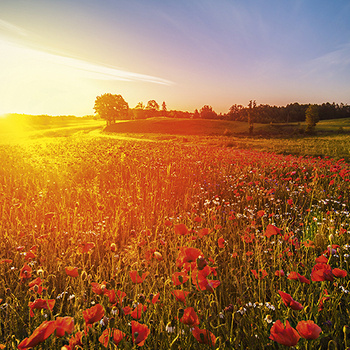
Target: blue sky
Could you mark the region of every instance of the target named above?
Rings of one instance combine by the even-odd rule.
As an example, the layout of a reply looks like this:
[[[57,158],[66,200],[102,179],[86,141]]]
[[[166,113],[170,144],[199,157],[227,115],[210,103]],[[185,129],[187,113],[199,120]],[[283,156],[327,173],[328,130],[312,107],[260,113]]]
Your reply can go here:
[[[346,1],[282,0],[246,1],[202,0],[195,1],[119,0],[64,0],[56,1],[44,0],[1,0],[0,5],[0,113],[10,112],[36,114],[70,114],[81,115],[92,114],[94,101],[97,96],[107,92],[121,94],[131,107],[154,98],[160,105],[164,100],[169,108],[192,111],[206,104],[210,105],[218,112],[224,113],[235,103],[245,105],[253,98],[259,104],[282,105],[295,102],[304,103],[341,102],[350,104],[350,2]]]

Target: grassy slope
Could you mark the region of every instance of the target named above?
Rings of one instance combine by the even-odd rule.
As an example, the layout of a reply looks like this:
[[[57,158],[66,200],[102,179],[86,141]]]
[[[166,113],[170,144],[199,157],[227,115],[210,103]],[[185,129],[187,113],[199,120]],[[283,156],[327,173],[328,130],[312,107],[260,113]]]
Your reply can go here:
[[[155,133],[179,135],[205,135],[207,136],[224,135],[225,131],[229,134],[240,135],[248,134],[248,124],[245,122],[217,120],[182,119],[164,118],[149,118],[151,119],[141,120],[126,121],[109,126],[104,129],[108,132],[127,133]],[[289,135],[298,133],[298,129],[302,126],[297,123],[281,124],[260,124],[256,123],[254,126],[254,134],[261,135]],[[338,132],[341,126],[345,132],[350,131],[350,119],[338,119],[336,120],[321,121],[317,126],[318,133],[334,132]]]

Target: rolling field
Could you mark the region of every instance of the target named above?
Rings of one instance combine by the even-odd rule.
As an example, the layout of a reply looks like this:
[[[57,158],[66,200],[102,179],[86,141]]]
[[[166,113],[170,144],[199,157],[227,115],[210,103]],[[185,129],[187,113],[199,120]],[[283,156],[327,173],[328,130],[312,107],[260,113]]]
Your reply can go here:
[[[349,187],[350,171],[347,134],[297,138],[258,138],[204,134],[149,133],[126,129],[121,134],[101,133],[103,122],[88,119],[85,124],[53,125],[49,128],[22,128],[22,137],[3,139],[0,145],[0,270],[0,348],[85,349],[212,349],[282,349],[292,345],[297,349],[345,349],[350,346],[349,272]]]

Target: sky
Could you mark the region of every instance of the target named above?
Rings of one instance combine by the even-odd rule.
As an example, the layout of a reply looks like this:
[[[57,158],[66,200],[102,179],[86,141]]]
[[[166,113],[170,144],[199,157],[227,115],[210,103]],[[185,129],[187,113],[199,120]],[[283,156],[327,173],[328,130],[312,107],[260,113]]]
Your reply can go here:
[[[174,109],[192,112],[209,104],[218,113],[226,113],[233,104],[247,106],[250,100],[256,100],[257,104],[284,106],[290,103],[317,103],[332,102],[350,104],[350,2],[322,0],[56,0],[0,0],[0,114],[13,113],[84,116],[92,114],[95,98],[105,93],[121,94],[131,108],[153,99],[161,105],[164,100],[168,110]]]

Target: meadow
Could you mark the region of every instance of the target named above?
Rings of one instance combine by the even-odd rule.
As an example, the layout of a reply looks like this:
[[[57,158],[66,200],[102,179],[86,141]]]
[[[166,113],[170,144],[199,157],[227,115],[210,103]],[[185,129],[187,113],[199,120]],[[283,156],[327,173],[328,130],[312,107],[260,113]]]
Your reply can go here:
[[[28,141],[21,140],[0,144],[0,270],[0,348],[9,349],[138,349],[281,349],[291,347],[298,349],[345,349],[350,347],[349,272],[349,178],[348,148],[339,146],[348,143],[348,135],[326,135],[299,139],[214,136],[150,134],[146,133],[102,134],[92,120],[85,128],[58,130],[53,134],[43,134]]]

